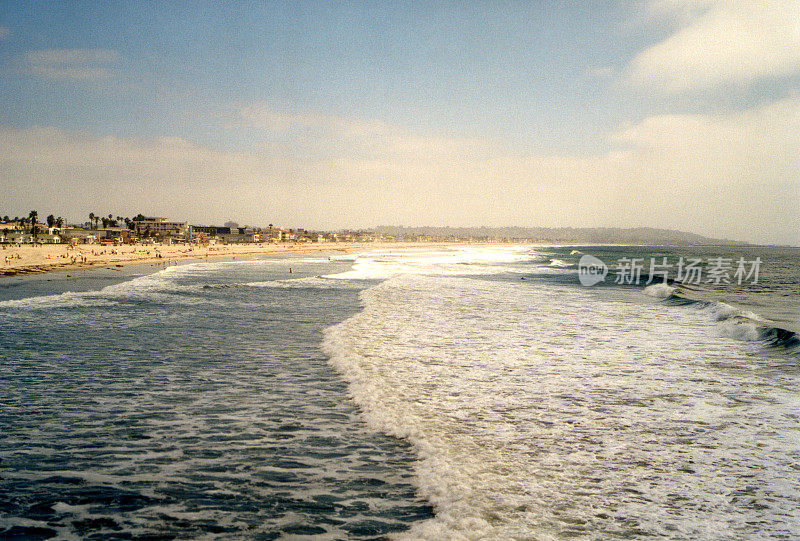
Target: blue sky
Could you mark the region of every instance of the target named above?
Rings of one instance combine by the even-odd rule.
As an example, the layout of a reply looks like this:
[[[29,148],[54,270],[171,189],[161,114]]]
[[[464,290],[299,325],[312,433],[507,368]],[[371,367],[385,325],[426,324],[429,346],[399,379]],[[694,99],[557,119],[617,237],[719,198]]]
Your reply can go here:
[[[359,227],[382,224],[489,225],[662,226],[762,242],[798,243],[798,183],[791,132],[798,124],[800,73],[798,1],[722,2],[711,0],[659,0],[650,2],[340,3],[0,2],[0,178],[10,196],[8,213],[26,213],[27,207],[50,208],[75,220],[91,211],[135,214],[140,210],[196,221],[272,222],[313,227]],[[764,197],[763,206],[753,205],[752,194]]]
[[[111,49],[121,54],[113,80],[84,82],[41,80],[21,73],[3,78],[19,99],[6,103],[5,114],[13,125],[50,124],[105,133],[133,134],[124,120],[137,116],[136,136],[155,136],[168,133],[190,136],[203,125],[185,123],[198,106],[215,115],[236,104],[264,100],[286,110],[310,109],[396,122],[424,130],[444,126],[451,130],[479,133],[511,134],[537,142],[532,127],[551,140],[579,117],[595,123],[620,114],[618,104],[601,90],[610,82],[591,77],[590,69],[621,65],[637,51],[634,31],[623,41],[608,38],[620,33],[621,9],[613,4],[585,7],[572,2],[559,7],[509,4],[461,6],[400,4],[343,6],[331,3],[258,5],[223,3],[155,3],[144,9],[138,4],[7,3],[3,25],[14,30],[14,39],[3,44],[3,62],[10,64],[26,51],[44,49]],[[599,115],[598,104],[611,111]]]

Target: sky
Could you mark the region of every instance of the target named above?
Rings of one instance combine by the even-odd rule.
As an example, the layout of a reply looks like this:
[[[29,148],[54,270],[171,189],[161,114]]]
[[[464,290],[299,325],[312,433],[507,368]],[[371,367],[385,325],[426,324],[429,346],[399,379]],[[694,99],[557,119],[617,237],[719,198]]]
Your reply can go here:
[[[759,243],[800,245],[800,0],[635,0],[575,2],[81,2],[0,0],[0,214],[25,215],[32,209],[83,222],[89,213],[131,216],[141,213],[206,225],[226,222],[318,229],[364,228],[379,225],[601,227],[661,227]]]

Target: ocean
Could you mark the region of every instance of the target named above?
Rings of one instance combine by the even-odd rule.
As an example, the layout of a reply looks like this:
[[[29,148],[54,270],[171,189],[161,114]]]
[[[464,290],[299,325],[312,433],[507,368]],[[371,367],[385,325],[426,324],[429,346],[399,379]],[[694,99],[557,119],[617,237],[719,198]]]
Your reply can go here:
[[[278,539],[800,539],[800,249],[769,247],[511,246],[406,249],[306,255],[51,274],[0,281],[0,539]]]

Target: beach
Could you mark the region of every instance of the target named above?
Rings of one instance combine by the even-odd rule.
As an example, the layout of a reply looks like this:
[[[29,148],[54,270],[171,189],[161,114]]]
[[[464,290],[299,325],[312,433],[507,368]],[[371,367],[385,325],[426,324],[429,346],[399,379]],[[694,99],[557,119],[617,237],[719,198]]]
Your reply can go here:
[[[320,252],[347,252],[367,250],[376,248],[387,249],[409,247],[429,247],[444,246],[449,243],[402,242],[378,243],[343,242],[339,243],[286,243],[282,244],[256,243],[201,246],[178,244],[127,245],[113,246],[94,244],[3,245],[0,249],[0,276],[15,276],[58,271],[79,270],[96,267],[113,266],[118,267],[142,264],[169,264],[174,261],[189,260],[247,257],[267,255]]]

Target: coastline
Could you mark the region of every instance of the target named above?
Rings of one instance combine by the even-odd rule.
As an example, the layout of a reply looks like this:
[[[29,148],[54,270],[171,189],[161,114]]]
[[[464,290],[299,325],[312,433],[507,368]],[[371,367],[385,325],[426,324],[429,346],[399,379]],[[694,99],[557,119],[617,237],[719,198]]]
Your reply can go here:
[[[173,261],[214,259],[316,252],[352,252],[373,249],[414,248],[428,248],[463,245],[463,242],[367,242],[355,243],[273,244],[237,244],[200,247],[181,245],[137,245],[105,246],[94,244],[71,246],[65,244],[5,246],[0,250],[0,278],[38,274],[61,271],[85,270],[95,268],[153,264],[168,264]]]

